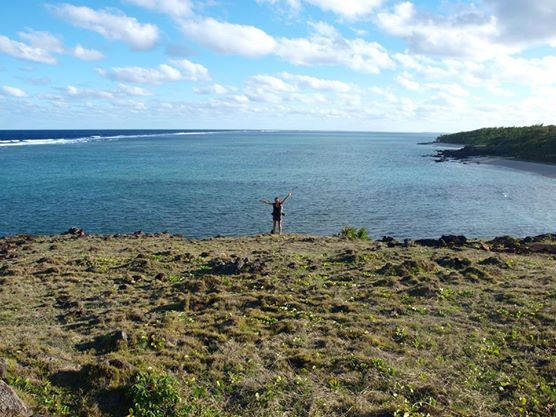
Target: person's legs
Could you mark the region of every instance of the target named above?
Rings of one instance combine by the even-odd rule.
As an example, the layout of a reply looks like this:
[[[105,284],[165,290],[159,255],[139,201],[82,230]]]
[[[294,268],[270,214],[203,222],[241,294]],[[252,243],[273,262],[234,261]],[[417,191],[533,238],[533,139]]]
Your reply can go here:
[[[279,230],[279,234],[282,235],[282,220],[280,220],[279,222],[278,220]]]
[[[273,225],[272,234],[275,234],[276,233],[276,229],[277,221],[275,220],[273,220]]]

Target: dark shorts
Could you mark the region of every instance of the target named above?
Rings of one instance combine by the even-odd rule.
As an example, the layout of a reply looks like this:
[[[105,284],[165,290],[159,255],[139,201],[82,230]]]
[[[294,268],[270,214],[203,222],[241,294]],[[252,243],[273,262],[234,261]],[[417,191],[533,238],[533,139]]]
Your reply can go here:
[[[273,221],[281,221],[282,216],[280,215],[274,215],[273,213]]]

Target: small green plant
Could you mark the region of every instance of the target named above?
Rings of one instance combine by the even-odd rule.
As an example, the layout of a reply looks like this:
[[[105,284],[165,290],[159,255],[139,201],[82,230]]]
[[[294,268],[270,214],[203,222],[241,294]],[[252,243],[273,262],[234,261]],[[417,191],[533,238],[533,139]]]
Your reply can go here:
[[[346,237],[351,240],[369,240],[369,238],[368,229],[363,227],[358,229],[355,227],[350,226],[346,226],[340,231],[339,235],[343,237]]]
[[[168,374],[156,372],[152,370],[138,372],[135,376],[131,385],[128,390],[128,394],[132,404],[128,417],[180,417],[186,415],[186,411],[180,408],[181,399],[178,392],[178,385],[176,380]]]

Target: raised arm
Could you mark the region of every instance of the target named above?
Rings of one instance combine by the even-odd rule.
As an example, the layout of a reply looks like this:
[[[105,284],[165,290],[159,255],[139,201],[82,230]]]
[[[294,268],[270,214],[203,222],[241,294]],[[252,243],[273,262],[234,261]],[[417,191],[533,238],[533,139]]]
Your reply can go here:
[[[273,204],[269,201],[264,199],[261,199],[260,202],[264,204],[271,205]]]
[[[291,192],[282,200],[282,204],[286,203],[289,198],[290,198],[292,194]]]

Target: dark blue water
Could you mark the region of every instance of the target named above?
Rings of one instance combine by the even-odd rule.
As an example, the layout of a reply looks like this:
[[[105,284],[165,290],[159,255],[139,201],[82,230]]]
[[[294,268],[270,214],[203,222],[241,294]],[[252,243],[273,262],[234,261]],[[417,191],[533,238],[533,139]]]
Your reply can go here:
[[[542,175],[485,164],[437,163],[423,155],[433,153],[434,147],[417,144],[435,139],[433,134],[286,132],[225,131],[196,133],[184,131],[132,131],[12,132],[0,131],[0,235],[23,233],[52,234],[77,226],[94,233],[125,233],[141,230],[148,232],[168,231],[196,238],[217,235],[238,235],[268,232],[271,227],[271,207],[260,204],[258,199],[284,195],[293,189],[293,196],[286,207],[285,227],[287,231],[315,234],[335,234],[345,225],[365,226],[373,236],[392,235],[400,238],[433,237],[455,232],[482,238],[502,234],[525,235],[556,231],[556,180]]]

